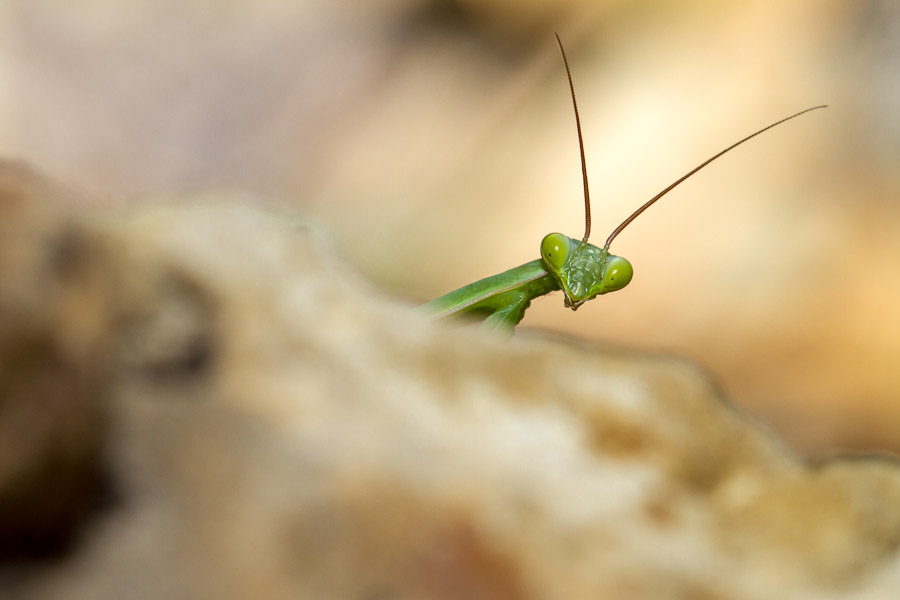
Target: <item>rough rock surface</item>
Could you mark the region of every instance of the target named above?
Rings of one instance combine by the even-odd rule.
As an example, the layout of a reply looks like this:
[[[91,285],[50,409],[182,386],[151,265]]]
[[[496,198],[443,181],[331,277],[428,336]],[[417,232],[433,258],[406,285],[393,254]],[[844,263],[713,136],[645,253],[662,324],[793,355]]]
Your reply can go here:
[[[701,371],[680,359],[624,353],[548,336],[520,335],[508,343],[422,321],[409,307],[386,299],[343,263],[319,233],[299,219],[222,197],[182,199],[120,215],[78,212],[68,196],[20,167],[5,165],[0,178],[0,527],[4,563],[0,571],[0,596],[31,599],[196,598],[722,598],[896,598],[900,583],[900,468],[887,460],[839,460],[810,467],[727,405]]]

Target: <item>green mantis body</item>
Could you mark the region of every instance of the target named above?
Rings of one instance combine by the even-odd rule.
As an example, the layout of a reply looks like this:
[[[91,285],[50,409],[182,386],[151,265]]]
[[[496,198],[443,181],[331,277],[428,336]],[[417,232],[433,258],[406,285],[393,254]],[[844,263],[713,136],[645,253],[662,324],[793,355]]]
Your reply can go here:
[[[590,204],[584,148],[579,115],[571,75],[563,46],[557,35],[568,78],[576,120],[581,158],[584,189],[586,227],[584,236],[580,241],[556,232],[545,236],[541,244],[541,258],[462,287],[425,304],[419,309],[437,319],[466,315],[483,319],[482,328],[489,331],[512,330],[521,320],[532,299],[559,290],[564,291],[564,305],[574,311],[585,302],[603,294],[622,289],[632,280],[633,270],[628,260],[610,253],[609,248],[614,238],[639,215],[675,187],[714,160],[752,138],[786,121],[823,106],[812,107],[778,121],[740,140],[706,160],[670,185],[639,208],[613,231],[602,248],[587,243],[591,227]]]
[[[482,329],[493,331],[512,328],[520,322],[532,299],[561,289],[565,295],[565,305],[575,310],[583,303],[599,295],[620,289],[631,281],[632,267],[626,259],[609,254],[607,250],[568,237],[555,232],[545,237],[542,243],[542,257],[509,270],[462,287],[428,303],[424,307],[435,319],[465,314],[484,317]]]

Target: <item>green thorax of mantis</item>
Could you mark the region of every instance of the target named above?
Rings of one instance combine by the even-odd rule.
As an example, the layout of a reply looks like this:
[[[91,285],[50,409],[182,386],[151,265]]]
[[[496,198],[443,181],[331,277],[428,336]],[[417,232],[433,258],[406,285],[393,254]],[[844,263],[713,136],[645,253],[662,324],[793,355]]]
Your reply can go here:
[[[808,112],[825,106],[812,107],[775,122],[738,141],[700,164],[668,186],[636,210],[611,233],[602,248],[588,243],[591,227],[590,199],[583,140],[573,82],[564,48],[557,34],[557,39],[566,70],[576,121],[583,177],[585,210],[585,233],[580,241],[559,233],[550,233],[541,241],[541,258],[462,287],[423,305],[420,309],[436,319],[467,315],[483,319],[482,328],[490,331],[499,330],[511,331],[521,320],[532,299],[559,290],[563,291],[565,306],[575,310],[584,303],[598,296],[624,288],[632,279],[633,269],[628,259],[610,254],[609,249],[612,242],[620,232],[650,206],[692,175],[716,159],[748,140],[784,122]]]

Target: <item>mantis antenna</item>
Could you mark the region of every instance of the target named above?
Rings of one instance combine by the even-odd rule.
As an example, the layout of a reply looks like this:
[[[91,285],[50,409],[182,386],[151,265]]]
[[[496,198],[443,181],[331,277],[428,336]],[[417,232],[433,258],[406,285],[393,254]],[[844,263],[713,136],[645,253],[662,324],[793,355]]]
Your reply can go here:
[[[591,229],[591,218],[589,188],[583,139],[573,82],[569,66],[564,48],[558,34],[555,34],[562,56],[566,70],[575,114],[581,160],[584,190],[585,212],[585,232],[581,243],[586,243],[589,237]]]
[[[809,108],[775,122],[749,135],[714,155],[678,179],[652,198],[639,208],[620,224],[607,238],[604,249],[608,251],[611,243],[619,233],[649,207],[677,186],[713,161],[745,142],[776,126],[813,110],[827,107],[826,104]],[[585,174],[585,190],[587,190],[587,180]]]

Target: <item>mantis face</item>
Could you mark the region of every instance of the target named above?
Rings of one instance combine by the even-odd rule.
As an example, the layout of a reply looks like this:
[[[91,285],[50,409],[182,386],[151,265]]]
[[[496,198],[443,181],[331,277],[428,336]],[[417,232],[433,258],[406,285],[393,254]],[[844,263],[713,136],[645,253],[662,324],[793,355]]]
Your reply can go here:
[[[575,310],[583,303],[599,295],[622,289],[632,280],[633,270],[630,262],[624,258],[609,254],[607,250],[588,243],[575,240],[559,233],[552,233],[544,237],[541,246],[541,255],[548,270],[558,282],[565,295],[565,306]]]

